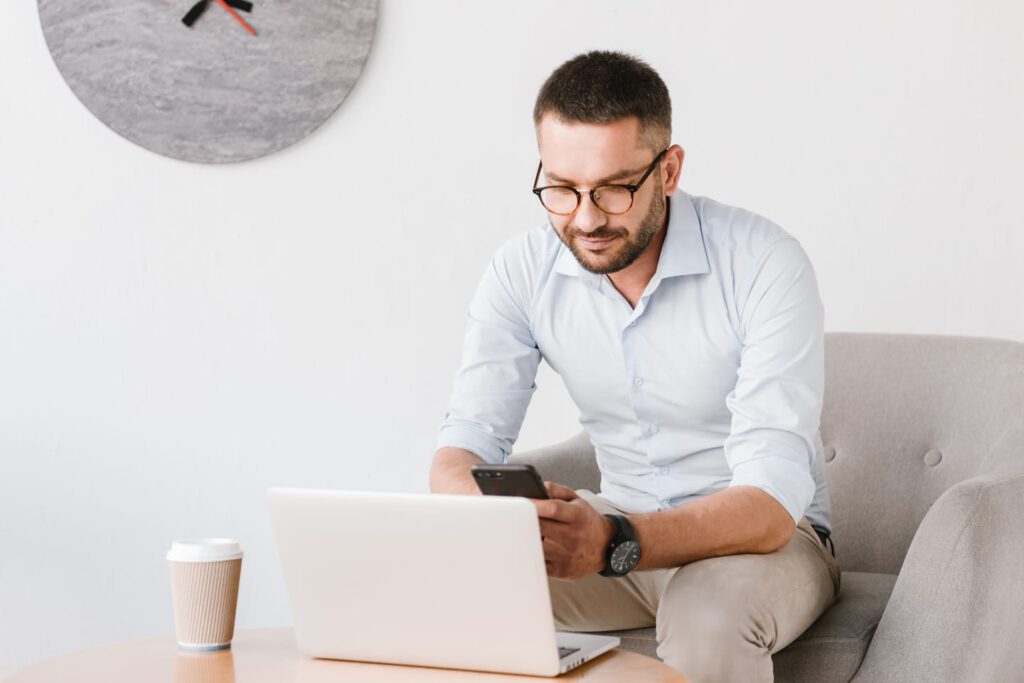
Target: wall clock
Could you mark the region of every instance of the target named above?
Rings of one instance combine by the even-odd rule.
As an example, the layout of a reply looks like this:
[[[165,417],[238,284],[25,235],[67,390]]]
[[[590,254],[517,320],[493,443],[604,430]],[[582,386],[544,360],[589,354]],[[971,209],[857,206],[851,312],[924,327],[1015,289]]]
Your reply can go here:
[[[45,41],[61,74],[80,101],[107,126],[125,138],[151,151],[183,160],[212,163],[241,161],[265,155],[291,145],[313,131],[337,109],[359,77],[372,41],[377,11],[377,0],[37,0]]]

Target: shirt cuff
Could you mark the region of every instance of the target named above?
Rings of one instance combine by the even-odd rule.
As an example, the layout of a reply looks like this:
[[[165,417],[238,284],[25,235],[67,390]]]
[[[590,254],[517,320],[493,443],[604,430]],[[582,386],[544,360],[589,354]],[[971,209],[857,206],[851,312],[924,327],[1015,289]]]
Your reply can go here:
[[[470,428],[454,425],[443,425],[440,431],[437,443],[437,448],[450,447],[463,449],[471,452],[489,464],[504,464],[507,458],[507,453],[500,447],[494,444],[493,439]]]
[[[751,486],[766,492],[778,501],[787,511],[797,524],[803,517],[813,498],[816,487],[813,479],[808,471],[786,458],[772,455],[758,458],[735,465],[729,487],[740,486]]]

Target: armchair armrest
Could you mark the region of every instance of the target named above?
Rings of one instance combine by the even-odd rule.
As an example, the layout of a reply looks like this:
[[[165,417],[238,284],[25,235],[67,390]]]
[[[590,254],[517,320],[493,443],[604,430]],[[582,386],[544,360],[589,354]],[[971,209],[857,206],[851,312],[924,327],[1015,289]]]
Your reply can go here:
[[[1018,453],[1011,471],[993,471],[957,484],[940,496],[925,517],[912,542],[885,611],[854,681],[985,681],[1018,680],[1024,670],[1024,629],[1020,628],[1024,607],[1024,528],[1024,453]]]
[[[508,463],[531,464],[536,468],[544,479],[577,489],[587,489],[597,493],[600,488],[600,474],[596,463],[594,449],[587,434],[583,431],[564,441],[549,446],[510,455]]]

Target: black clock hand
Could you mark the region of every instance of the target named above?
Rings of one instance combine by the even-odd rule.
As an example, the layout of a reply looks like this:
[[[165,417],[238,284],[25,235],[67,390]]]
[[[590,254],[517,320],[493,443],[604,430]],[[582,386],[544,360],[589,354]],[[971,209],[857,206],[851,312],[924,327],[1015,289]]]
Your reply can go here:
[[[209,3],[209,0],[198,0],[191,8],[182,19],[182,21],[186,26],[191,27],[196,20],[205,12]]]
[[[210,0],[199,0],[186,14],[181,20],[186,26],[191,27],[196,20],[205,12],[209,4]],[[253,6],[252,3],[246,0],[225,0],[226,4],[233,8],[246,12],[251,12]]]

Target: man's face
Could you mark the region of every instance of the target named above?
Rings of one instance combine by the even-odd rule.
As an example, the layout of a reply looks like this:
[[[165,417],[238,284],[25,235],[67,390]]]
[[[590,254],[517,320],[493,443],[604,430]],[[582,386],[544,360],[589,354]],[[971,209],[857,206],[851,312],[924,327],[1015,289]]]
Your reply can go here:
[[[634,195],[632,207],[625,214],[609,215],[597,208],[588,195],[589,189],[608,184],[635,184],[660,151],[643,142],[637,118],[629,118],[610,124],[599,125],[562,122],[550,115],[545,115],[538,127],[538,139],[543,167],[538,185],[572,185],[584,195],[575,213],[566,216],[549,213],[550,220],[557,233],[584,269],[597,274],[615,273],[626,268],[644,253],[664,222],[665,204],[661,168],[657,166]]]

